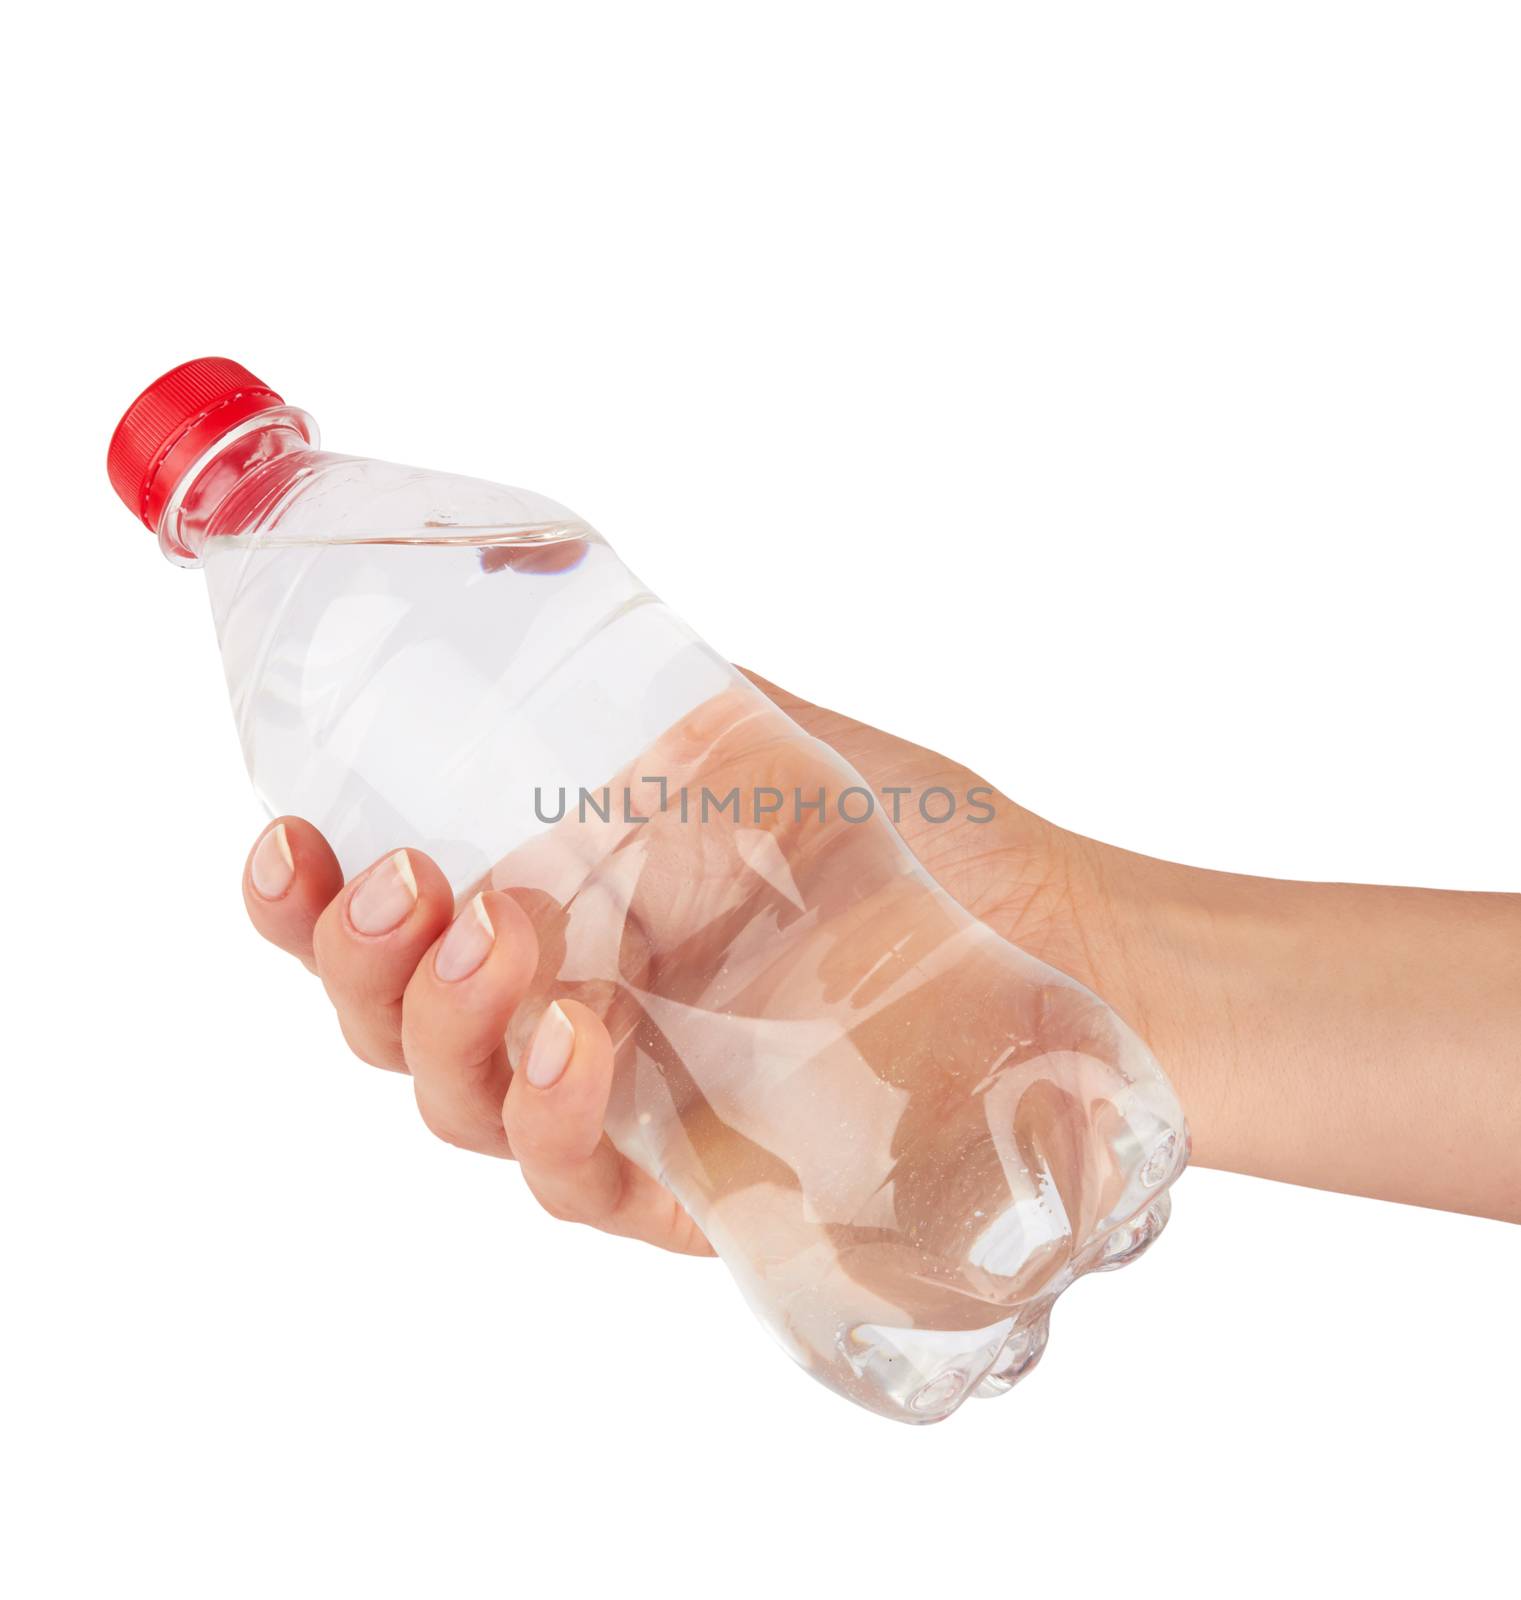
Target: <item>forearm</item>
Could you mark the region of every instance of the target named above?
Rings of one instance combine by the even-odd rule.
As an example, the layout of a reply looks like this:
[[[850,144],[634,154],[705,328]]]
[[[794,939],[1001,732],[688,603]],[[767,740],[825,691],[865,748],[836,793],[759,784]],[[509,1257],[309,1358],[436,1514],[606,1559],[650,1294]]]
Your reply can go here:
[[[1197,1163],[1317,1187],[1521,1221],[1521,896],[1278,881],[1200,871],[1094,846],[1082,852],[1112,919],[1105,965],[1114,976],[1115,992],[1165,1065],[1185,1101]]]

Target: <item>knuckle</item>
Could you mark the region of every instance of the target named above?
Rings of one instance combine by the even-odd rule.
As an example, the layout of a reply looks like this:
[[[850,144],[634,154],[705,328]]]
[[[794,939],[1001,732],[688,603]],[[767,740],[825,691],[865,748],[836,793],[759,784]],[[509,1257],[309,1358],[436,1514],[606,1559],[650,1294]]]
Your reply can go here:
[[[533,1192],[542,1209],[554,1220],[565,1223],[586,1224],[590,1221],[585,1208],[568,1195],[560,1194],[546,1194],[535,1188]]]
[[[378,1039],[367,1029],[357,1026],[347,1017],[339,1012],[338,1019],[340,1031],[349,1050],[364,1064],[381,1069],[394,1070],[401,1064],[399,1051],[388,1048],[382,1040]]]
[[[463,1135],[456,1125],[449,1119],[443,1116],[425,1100],[419,1099],[418,1105],[419,1115],[427,1131],[442,1142],[457,1148],[463,1148]]]
[[[419,1116],[425,1128],[432,1136],[453,1148],[474,1153],[490,1153],[483,1150],[481,1142],[466,1126],[420,1094],[418,1100]]]
[[[513,1117],[509,1116],[504,1119],[507,1136],[520,1161],[546,1168],[564,1167],[577,1158],[567,1149],[563,1131],[541,1126],[535,1118]]]
[[[348,1024],[347,1020],[340,1013],[338,1019],[339,1029],[346,1045],[352,1054],[365,1064],[375,1065],[370,1055],[368,1041]]]
[[[425,1125],[433,1136],[450,1147],[464,1151],[473,1151],[475,1146],[466,1134],[454,1125],[436,1120],[430,1121],[425,1117]]]
[[[600,1119],[581,1120],[551,1116],[538,1106],[527,1112],[515,1092],[507,1095],[503,1120],[506,1133],[519,1160],[543,1167],[564,1169],[579,1166],[594,1156],[602,1142],[603,1130]]]
[[[522,1119],[512,1117],[510,1113],[503,1118],[507,1137],[520,1163],[532,1165],[547,1165],[549,1159],[541,1139],[535,1136],[534,1130],[525,1124]],[[508,1106],[512,1103],[509,1097]]]

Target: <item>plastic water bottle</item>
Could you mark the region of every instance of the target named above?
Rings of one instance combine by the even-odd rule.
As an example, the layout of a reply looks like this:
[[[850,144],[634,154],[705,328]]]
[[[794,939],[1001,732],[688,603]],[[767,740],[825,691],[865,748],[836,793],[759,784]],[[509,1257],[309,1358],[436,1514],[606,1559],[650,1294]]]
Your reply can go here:
[[[606,1019],[618,1057],[607,1131],[621,1150],[670,1188],[722,1257],[758,1315],[806,1370],[843,1395],[890,1418],[922,1423],[946,1417],[967,1395],[1002,1392],[1039,1359],[1054,1299],[1079,1276],[1133,1259],[1166,1223],[1169,1187],[1187,1159],[1184,1121],[1173,1090],[1141,1041],[1094,994],[995,935],[941,890],[900,840],[884,800],[832,750],[806,734],[654,597],[595,531],[564,508],[530,491],[319,450],[315,423],[234,362],[206,358],[174,369],[134,401],[111,441],[111,482],[175,563],[204,569],[242,748],[257,792],[272,814],[298,813],[323,829],[349,875],[398,846],[430,852],[462,896],[486,884],[514,892],[539,928],[542,968],[508,1035],[513,1060],[551,999],[577,998]]]

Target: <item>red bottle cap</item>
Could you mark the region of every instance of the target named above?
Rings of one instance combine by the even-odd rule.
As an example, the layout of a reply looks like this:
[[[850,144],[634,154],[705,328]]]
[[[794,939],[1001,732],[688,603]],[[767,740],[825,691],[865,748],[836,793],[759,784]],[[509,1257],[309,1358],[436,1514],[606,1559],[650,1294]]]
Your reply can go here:
[[[180,365],[150,384],[127,410],[115,430],[108,449],[107,470],[112,485],[127,507],[153,532],[182,477],[218,439],[252,415],[284,404],[283,399],[237,362],[217,357],[196,359]]]

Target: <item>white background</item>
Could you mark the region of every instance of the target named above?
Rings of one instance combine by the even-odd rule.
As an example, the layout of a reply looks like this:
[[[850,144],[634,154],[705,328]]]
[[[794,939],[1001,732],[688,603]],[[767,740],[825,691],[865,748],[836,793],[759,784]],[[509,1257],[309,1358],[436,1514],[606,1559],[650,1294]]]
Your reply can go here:
[[[936,1430],[898,1429],[839,1403],[786,1364],[714,1267],[551,1223],[508,1169],[431,1142],[401,1081],[349,1062],[315,984],[244,925],[236,880],[258,820],[239,763],[198,576],[170,569],[106,486],[104,443],[122,407],[158,372],[195,354],[233,355],[318,418],[332,446],[528,484],[572,504],[721,649],[798,691],[955,754],[1042,815],[1142,851],[1241,871],[1521,890],[1516,727],[1521,298],[1521,36],[1514,7],[1455,4],[230,6],[30,7],[7,24],[6,688],[5,1056],[0,1580],[14,1596],[478,1596],[624,1589],[706,1594],[1494,1592],[1513,1577],[1519,1232],[1506,1226],[1194,1171],[1180,1183],[1173,1228],[1146,1263],[1073,1291],[1031,1383]]]

